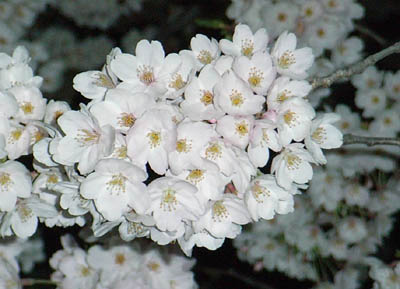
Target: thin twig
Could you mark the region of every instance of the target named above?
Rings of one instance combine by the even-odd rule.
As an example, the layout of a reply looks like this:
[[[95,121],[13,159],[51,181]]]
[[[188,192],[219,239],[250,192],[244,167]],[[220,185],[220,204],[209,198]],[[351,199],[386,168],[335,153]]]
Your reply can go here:
[[[201,269],[205,274],[209,275],[219,277],[223,275],[229,276],[241,281],[252,287],[262,289],[274,289],[274,288],[262,282],[255,280],[251,277],[245,276],[239,272],[235,271],[234,269],[230,269],[226,270],[215,268],[203,268]]]
[[[400,41],[391,46],[382,50],[379,52],[369,56],[363,60],[353,65],[352,65],[345,69],[338,70],[326,77],[320,78],[316,78],[312,81],[312,85],[313,89],[320,87],[328,87],[332,85],[336,81],[342,79],[349,79],[353,75],[358,74],[362,72],[369,66],[373,65],[377,62],[386,57],[392,54],[400,52]]]
[[[355,29],[361,33],[371,38],[381,45],[384,46],[388,45],[387,44],[387,41],[382,37],[375,32],[364,26],[357,24],[354,25]]]
[[[349,134],[345,134],[343,137],[343,145],[358,144],[364,144],[368,146],[383,145],[389,145],[400,146],[400,139],[398,138],[377,137],[356,136],[356,135]]]
[[[24,278],[25,279],[21,279],[21,282],[22,286],[26,286],[41,285],[51,285],[56,286],[58,285],[57,282],[49,280],[44,279],[40,279]]]

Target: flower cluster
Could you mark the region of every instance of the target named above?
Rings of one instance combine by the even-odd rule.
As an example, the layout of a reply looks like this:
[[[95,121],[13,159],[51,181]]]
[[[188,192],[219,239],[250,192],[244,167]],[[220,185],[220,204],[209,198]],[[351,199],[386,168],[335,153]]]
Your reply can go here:
[[[398,168],[396,161],[399,155],[399,147],[383,146],[369,148],[358,144],[354,144],[333,152],[329,152],[326,157],[328,161],[326,167],[316,169],[310,186],[306,193],[296,199],[294,212],[286,216],[280,216],[269,222],[262,222],[255,224],[247,231],[238,236],[234,243],[238,250],[239,258],[253,264],[255,270],[277,270],[297,279],[309,279],[316,282],[315,289],[338,288],[354,289],[360,287],[367,277],[363,272],[369,267],[369,277],[375,281],[374,288],[398,288],[399,282],[396,262],[391,268],[375,258],[367,257],[376,254],[380,246],[384,245],[384,240],[395,226],[393,216],[400,208]],[[355,105],[362,111],[361,115],[352,111],[349,106],[342,104],[336,105],[335,113],[341,117],[334,125],[344,133],[369,136],[396,137],[400,131],[398,115],[399,105],[398,89],[400,85],[399,73],[381,72],[375,66],[371,66],[361,74],[353,76],[352,83],[356,88]]]
[[[198,33],[191,41],[191,49],[165,55],[160,42],[143,40],[137,44],[135,55],[123,53],[117,48],[113,49],[101,71],[89,71],[78,74],[74,79],[74,88],[91,101],[86,105],[81,104],[80,111],[71,110],[67,103],[60,101],[50,101],[47,105],[39,90],[41,78],[33,76],[28,64],[28,57],[24,48],[17,48],[12,57],[5,55],[2,75],[4,106],[2,119],[4,124],[0,135],[3,139],[2,157],[10,159],[1,165],[3,194],[9,196],[1,202],[2,224],[2,235],[30,236],[35,232],[38,218],[48,226],[84,226],[92,215],[92,228],[95,236],[102,236],[117,226],[122,239],[129,241],[137,237],[149,237],[159,244],[167,244],[176,240],[186,254],[191,254],[193,246],[203,246],[213,250],[221,246],[225,238],[234,238],[240,233],[242,225],[261,219],[272,219],[275,214],[284,214],[293,211],[293,195],[306,186],[313,174],[311,163],[324,164],[326,160],[321,150],[340,147],[342,134],[331,124],[339,119],[335,113],[321,114],[315,118],[315,111],[305,98],[312,87],[305,79],[314,59],[310,48],[297,48],[295,34],[285,32],[278,38],[270,52],[268,48],[268,34],[262,29],[253,34],[247,25],[237,25],[232,41],[224,39],[219,42]],[[32,186],[29,171],[14,159],[31,152],[34,157],[35,178]],[[277,152],[272,161],[271,174],[263,174],[256,168],[262,168],[269,162],[269,150]]]
[[[86,251],[80,248],[74,241],[71,236],[67,235],[61,238],[63,249],[56,252],[50,260],[50,265],[55,270],[50,279],[58,283],[59,288],[85,288],[90,289],[101,288],[114,289],[133,288],[154,289],[158,288],[195,289],[198,287],[193,278],[193,274],[190,270],[193,266],[195,262],[184,257],[169,253],[163,252],[158,248],[143,248],[126,244],[112,243],[107,246],[93,245]]]

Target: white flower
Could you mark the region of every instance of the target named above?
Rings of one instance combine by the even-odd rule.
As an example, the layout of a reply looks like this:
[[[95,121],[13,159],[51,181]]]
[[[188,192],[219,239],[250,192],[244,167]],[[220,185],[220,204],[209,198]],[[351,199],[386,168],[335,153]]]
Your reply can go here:
[[[211,124],[200,122],[193,122],[188,119],[186,119],[177,125],[177,137],[175,150],[169,153],[168,159],[171,170],[174,174],[180,174],[185,169],[193,169],[201,166],[204,161],[200,156],[200,152],[204,147],[212,138],[216,138],[218,135]]]
[[[44,117],[44,123],[56,126],[57,122],[57,119],[65,112],[71,110],[70,106],[67,102],[63,101],[56,101],[52,99],[47,103],[46,109]]]
[[[340,237],[345,241],[349,243],[354,243],[359,242],[366,237],[368,233],[365,221],[362,219],[357,217],[351,216],[349,216],[341,221],[338,225],[338,232]]]
[[[271,54],[278,71],[281,75],[289,76],[295,79],[304,79],[308,76],[306,70],[307,70],[313,65],[314,59],[311,48],[307,47],[296,49],[297,41],[295,34],[285,31],[280,35],[275,44]]]
[[[19,109],[15,117],[19,121],[23,123],[27,123],[34,120],[42,120],[44,116],[46,108],[46,104],[47,100],[43,98],[42,94],[38,88],[33,87],[15,86],[8,91],[14,95],[19,105]]]
[[[199,217],[202,212],[199,201],[195,196],[197,189],[194,185],[176,178],[170,177],[162,177],[151,182],[148,186],[148,193],[151,199],[151,207],[150,211],[153,215],[157,228],[162,231],[176,231],[183,227],[184,222],[195,220]]]
[[[227,55],[238,56],[242,55],[250,58],[257,52],[265,52],[267,48],[268,40],[268,35],[266,29],[262,28],[256,31],[254,35],[248,25],[241,24],[237,24],[231,41],[224,39],[220,39],[219,46],[222,52]]]
[[[249,142],[249,138],[252,133],[253,126],[254,120],[253,116],[248,116],[244,117],[227,115],[218,120],[216,130],[225,140],[234,145],[244,150],[247,146]]]
[[[227,176],[231,176],[235,171],[237,163],[235,154],[230,145],[225,143],[222,139],[211,139],[203,149],[201,153],[202,157],[218,165],[219,169]]]
[[[142,182],[147,179],[147,173],[139,168],[128,162],[116,159],[103,159],[98,162],[93,173],[89,174],[85,180],[81,183],[80,194],[87,199],[93,199],[98,210],[104,217],[107,221],[117,221],[120,217],[132,207],[138,214],[144,214],[150,205],[150,200],[146,191],[146,187]]]
[[[21,238],[26,238],[32,236],[36,231],[38,223],[38,217],[47,218],[52,218],[56,216],[58,212],[54,206],[40,199],[36,195],[32,195],[31,197],[24,199],[18,199],[18,200],[14,209],[6,214],[2,221],[0,234],[3,236],[11,235],[10,227],[15,234],[15,235]]]
[[[115,75],[111,73],[111,75],[104,67],[102,71],[88,71],[80,73],[75,76],[73,80],[73,88],[79,92],[85,97],[89,99],[102,100],[108,91],[115,89],[118,82]]]
[[[224,191],[226,185],[229,183],[230,179],[220,172],[218,166],[210,161],[204,161],[200,167],[189,170],[185,170],[180,173],[176,177],[186,181],[196,186],[198,190],[196,195],[203,206],[210,200],[217,200],[221,198]]]
[[[208,64],[212,63],[217,59],[220,54],[218,43],[214,38],[210,39],[202,34],[198,34],[191,39],[190,46],[194,57],[196,61],[197,70]]]
[[[112,286],[112,283],[117,281],[123,278],[133,271],[133,272],[138,270],[141,263],[141,259],[139,255],[127,245],[119,245],[111,247],[108,251],[99,246],[95,245],[89,249],[87,257],[87,262],[90,266],[100,273],[100,281],[101,285],[106,286]]]
[[[5,148],[8,154],[8,158],[12,160],[16,159],[23,155],[28,155],[31,141],[31,135],[28,129],[24,126],[13,120],[8,120],[0,116],[0,132],[4,137],[6,141]]]
[[[178,240],[179,245],[183,252],[189,257],[192,255],[192,251],[194,246],[207,248],[209,250],[215,250],[219,248],[223,245],[225,238],[217,238],[213,236],[205,229],[198,231],[194,231],[192,226],[187,226],[185,234],[181,237]]]
[[[362,115],[365,117],[373,117],[377,116],[382,112],[383,112],[386,106],[386,92],[382,89],[370,89],[366,90],[358,90],[356,94],[355,100],[355,104],[360,108],[364,109]]]
[[[274,176],[270,175],[263,175],[254,179],[251,183],[245,195],[245,203],[253,220],[257,221],[261,218],[268,220],[274,217],[275,213],[286,214],[294,210],[294,205],[293,196],[287,191],[282,188],[277,184]]]
[[[332,59],[336,66],[340,67],[352,64],[360,60],[362,56],[362,52],[364,45],[361,39],[357,37],[350,37],[341,43],[333,50]]]
[[[247,83],[255,93],[262,95],[266,94],[272,82],[275,78],[276,74],[276,70],[272,65],[272,61],[271,57],[268,52],[256,52],[250,59],[245,56],[241,56],[235,59],[233,65],[233,69],[239,77]]]
[[[99,276],[98,275],[99,272],[89,265],[87,259],[88,258],[86,252],[79,248],[71,248],[68,250],[58,251],[55,253],[50,261],[50,265],[53,263],[52,267],[58,271],[52,274],[52,280],[60,283],[61,287],[68,289],[77,288],[81,288],[94,289],[97,285]]]
[[[181,65],[182,61],[178,54],[170,54],[165,57],[165,53],[160,42],[154,41],[141,40],[136,47],[136,56],[124,53],[116,55],[114,59],[111,62],[111,68],[115,75],[124,82],[120,86],[132,89],[137,92],[139,91],[148,93],[156,98],[161,97],[167,90],[166,83],[168,76],[176,72]]]
[[[306,81],[291,80],[290,78],[285,76],[281,76],[275,80],[268,94],[267,99],[268,110],[279,110],[279,107],[286,101],[294,97],[304,98],[308,95],[312,88],[310,84]]]
[[[395,100],[399,100],[400,94],[400,73],[398,72],[394,74],[389,72],[390,73],[386,73],[384,79],[384,88],[387,93],[389,97]]]
[[[109,125],[100,127],[97,120],[88,112],[82,104],[81,111],[68,111],[58,118],[58,123],[60,127],[66,135],[59,140],[57,144],[50,148],[50,151],[53,155],[53,159],[57,162],[66,165],[73,165],[74,163],[78,163],[78,169],[82,174],[86,174],[92,171],[98,161],[102,158],[111,154],[115,139],[115,130]]]
[[[360,74],[354,75],[351,80],[352,84],[357,88],[361,90],[367,90],[367,91],[374,88],[380,88],[383,78],[383,72],[378,71],[376,67],[377,66],[371,66],[366,69]]]
[[[223,111],[229,114],[234,115],[242,115],[255,114],[261,111],[263,105],[265,101],[264,97],[260,95],[254,95],[248,84],[241,79],[232,71],[228,71],[222,76],[222,80],[217,83],[214,90],[215,96],[214,100],[217,106]]]
[[[126,89],[117,88],[109,91],[104,101],[96,103],[91,106],[90,111],[96,118],[99,122],[100,127],[108,124],[125,133],[132,127],[136,120],[142,116],[144,112],[156,104],[155,103],[151,95],[144,93],[132,93]]]
[[[257,167],[263,167],[267,164],[269,157],[269,149],[270,149],[276,152],[280,151],[282,148],[279,138],[278,133],[275,131],[276,125],[270,121],[266,119],[262,119],[260,120],[256,120],[254,126],[253,131],[250,138],[250,143],[247,149],[248,155],[251,162]]]
[[[17,201],[17,197],[22,198],[28,198],[31,194],[32,184],[31,177],[29,172],[24,165],[16,161],[9,160],[7,162],[0,164],[0,188],[1,194],[0,207],[0,211],[4,211],[8,212],[14,209]]]
[[[285,147],[282,153],[281,153],[273,159],[271,170],[275,174],[278,184],[287,190],[291,189],[291,184],[294,182],[298,184],[304,184],[312,179],[313,171],[310,162],[314,162],[314,161],[310,154],[304,149],[304,145],[299,143],[294,143]]]
[[[296,97],[291,99],[284,102],[280,107],[278,113],[277,122],[278,132],[283,146],[287,145],[293,140],[297,141],[301,141],[310,134],[310,129],[311,125],[311,121],[315,116],[315,112],[312,106],[306,101],[300,98]]]
[[[268,27],[271,38],[274,39],[285,30],[294,31],[299,12],[298,9],[294,9],[294,4],[287,1],[283,1],[275,3],[266,2],[267,5],[263,5],[262,9],[259,8],[261,15],[257,15],[252,16],[262,18],[264,25],[262,26]]]
[[[153,171],[162,176],[166,171],[168,167],[168,153],[174,150],[176,146],[176,127],[169,112],[165,110],[158,109],[154,109],[145,112],[142,117],[136,120],[134,125],[129,131],[127,137],[127,153],[134,163],[142,167],[148,162]]]
[[[188,116],[191,120],[210,120],[215,118],[219,118],[223,113],[215,107],[214,102],[214,94],[213,89],[215,84],[219,82],[221,78],[217,71],[210,65],[206,65],[199,73],[198,77],[193,77],[189,84],[187,86],[184,93],[185,98],[181,105],[182,110],[183,114]]]
[[[343,136],[341,132],[334,126],[332,124],[340,119],[340,115],[333,113],[325,113],[315,119],[312,123],[311,128],[310,135],[305,138],[306,147],[310,152],[317,163],[321,164],[325,164],[327,162],[325,157],[321,149],[330,149],[337,148],[341,146],[343,142]]]
[[[215,201],[210,201],[208,205],[205,213],[198,221],[193,224],[196,231],[200,231],[203,229],[207,230],[211,235],[217,238],[235,238],[241,231],[241,225],[244,225],[250,222],[250,218],[249,213],[242,200],[232,194],[224,194],[222,199]]]

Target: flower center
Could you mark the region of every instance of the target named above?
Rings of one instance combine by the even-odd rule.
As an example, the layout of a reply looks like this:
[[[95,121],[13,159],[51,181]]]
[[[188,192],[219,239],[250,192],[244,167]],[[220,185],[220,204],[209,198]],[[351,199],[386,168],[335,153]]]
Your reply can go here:
[[[205,106],[209,105],[213,103],[213,94],[209,91],[205,91],[205,90],[202,92],[203,94],[200,100]]]
[[[319,126],[312,134],[312,139],[319,144],[322,144],[326,138],[326,132],[324,128],[320,127]]]
[[[228,211],[221,201],[216,201],[213,206],[212,209],[212,217],[214,221],[222,221],[222,219],[224,219],[228,218],[229,214]]]
[[[288,69],[292,64],[296,63],[295,57],[291,51],[288,50],[284,52],[279,59],[278,62],[279,67],[283,69]]]
[[[302,163],[301,159],[297,156],[292,154],[288,154],[286,158],[286,163],[289,170],[291,170],[298,169],[301,163]]]
[[[159,270],[160,266],[160,264],[155,262],[149,262],[147,265],[147,267],[151,270],[155,272]]]
[[[100,138],[100,134],[93,130],[81,129],[77,130],[81,133],[78,133],[75,139],[83,145],[91,145],[96,144],[98,143]]]
[[[54,184],[58,183],[58,176],[55,174],[51,174],[49,175],[48,175],[47,179],[47,183],[50,184]]]
[[[236,132],[241,136],[239,137],[243,137],[248,134],[248,126],[245,120],[241,121],[240,123],[236,123]]]
[[[34,109],[34,107],[31,102],[23,102],[20,107],[21,107],[21,109],[24,113],[25,114],[32,114]]]
[[[162,200],[160,204],[160,208],[161,208],[165,211],[169,211],[176,210],[177,201],[176,198],[175,194],[176,192],[170,188],[169,188],[165,190],[164,189],[164,194]]]
[[[19,140],[22,134],[22,129],[16,129],[12,131],[11,131],[10,135],[9,140],[11,143],[14,143]]]
[[[297,118],[296,113],[292,112],[293,111],[289,111],[285,113],[283,117],[284,118],[284,122],[290,127],[292,127],[295,122],[296,122]]]
[[[281,22],[285,22],[287,19],[287,14],[286,14],[282,12],[278,14],[277,17],[278,21]]]
[[[0,173],[0,182],[1,190],[3,191],[7,191],[9,188],[12,183],[13,185],[12,179],[11,181],[10,175],[9,173],[1,172]]]
[[[107,187],[107,188],[111,193],[116,192],[117,195],[122,192],[123,194],[126,190],[126,186],[125,183],[127,178],[120,173],[118,174],[112,175],[112,176],[111,180],[106,183]]]
[[[278,94],[277,99],[277,101],[281,103],[287,100],[288,99],[289,99],[290,92],[289,91],[285,89],[286,90],[284,90]]]
[[[124,127],[130,128],[131,127],[132,127],[135,122],[136,119],[132,113],[122,113],[121,116],[118,117],[118,124]]]
[[[181,153],[181,152],[185,152],[186,153],[190,151],[191,149],[191,143],[189,142],[185,139],[180,139],[179,141],[178,139],[176,146],[176,150]]]
[[[140,66],[137,70],[137,74],[140,81],[146,85],[151,85],[154,81],[155,83],[155,78],[153,69],[151,66],[143,65],[144,66]]]
[[[202,64],[207,65],[205,64],[210,64],[212,62],[213,58],[210,52],[206,50],[201,50],[197,57],[197,58]]]
[[[177,90],[183,88],[186,84],[185,80],[184,82],[181,75],[179,74],[175,74],[172,79],[173,80],[169,83],[169,87],[174,89]]]
[[[115,88],[116,87],[114,83],[113,82],[110,77],[103,73],[98,73],[97,75],[97,79],[95,83],[94,83],[95,85],[109,89]]]
[[[242,94],[236,90],[234,89],[232,89],[232,94],[231,92],[230,98],[232,106],[239,107],[243,104],[244,100]]]
[[[121,265],[123,265],[125,263],[126,259],[125,255],[121,253],[117,253],[119,254],[116,254],[115,259],[116,260],[114,260],[116,264]]]
[[[202,170],[198,169],[194,169],[196,170],[192,170],[186,178],[186,180],[187,180],[194,184],[197,184],[204,179],[204,175]]]
[[[149,139],[149,143],[151,148],[154,148],[160,145],[161,141],[161,136],[160,132],[156,131],[152,131],[147,134],[147,136]]]
[[[33,215],[33,211],[27,206],[23,204],[21,204],[20,206],[19,204],[17,211],[22,223],[26,223]]]
[[[208,159],[212,159],[214,160],[221,157],[222,155],[221,147],[220,147],[218,143],[210,143],[205,152],[206,158]]]
[[[270,192],[264,187],[260,185],[258,181],[256,181],[252,187],[251,190],[255,199],[258,203],[263,203],[263,198],[270,196]]]
[[[248,81],[248,82],[252,87],[256,87],[260,86],[261,82],[262,81],[264,77],[263,76],[263,72],[260,70],[258,70],[254,67],[253,66],[250,70]]]
[[[254,46],[253,41],[252,41],[248,39],[245,39],[241,41],[241,53],[245,56],[249,57],[253,54]]]

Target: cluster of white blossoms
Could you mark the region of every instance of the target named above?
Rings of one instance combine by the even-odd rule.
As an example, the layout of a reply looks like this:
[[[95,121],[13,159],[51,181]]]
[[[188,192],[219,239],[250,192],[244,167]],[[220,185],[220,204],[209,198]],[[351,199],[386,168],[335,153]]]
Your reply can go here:
[[[395,225],[393,215],[400,210],[400,182],[397,162],[400,155],[398,146],[388,146],[368,147],[358,144],[344,146],[338,151],[329,152],[326,157],[328,161],[325,167],[314,170],[313,178],[307,192],[296,199],[294,213],[279,217],[269,222],[262,222],[255,224],[235,240],[234,244],[237,248],[239,258],[254,265],[254,270],[258,271],[264,268],[268,270],[277,270],[297,279],[307,279],[315,281],[314,289],[352,289],[361,288],[367,277],[363,272],[369,271],[369,277],[375,281],[374,288],[399,288],[400,282],[398,266],[396,262],[389,266],[374,258],[368,257],[377,254],[380,247],[385,245],[384,240],[390,233]],[[353,112],[350,106],[342,104],[336,105],[334,112],[341,117],[334,125],[344,133],[366,136],[395,137],[400,134],[400,121],[398,113],[400,106],[400,72],[395,73],[379,71],[375,66],[371,66],[362,73],[352,77],[351,82],[357,89],[354,101],[361,113]]]
[[[355,0],[282,0],[278,1],[266,0],[233,0],[226,12],[226,15],[237,22],[247,24],[254,30],[264,27],[268,27],[268,33],[274,38],[286,30],[296,35],[301,46],[311,47],[316,58],[313,66],[309,72],[310,75],[321,77],[326,76],[338,69],[361,60],[363,54],[364,42],[358,37],[351,34],[355,27],[354,21],[358,20],[364,16],[364,8]],[[315,107],[320,104],[321,99],[330,95],[330,88],[321,88],[313,91],[309,96],[310,103]]]
[[[228,8],[226,13],[229,18],[239,22],[248,24],[253,29],[258,29],[262,27],[268,27],[271,36],[276,37],[286,30],[294,32],[298,37],[300,43],[312,47],[315,55],[318,56],[325,50],[332,50],[334,63],[336,58],[341,58],[337,64],[348,58],[356,57],[362,48],[362,43],[360,39],[356,37],[346,38],[349,33],[354,30],[354,21],[363,17],[364,13],[364,8],[354,0],[284,0],[280,1],[264,0],[252,0],[248,1],[240,0],[232,0],[232,5]]]
[[[81,104],[79,111],[71,110],[68,104],[62,101],[46,101],[38,90],[42,78],[33,76],[28,64],[29,57],[22,47],[17,48],[12,57],[4,54],[1,73],[2,99],[1,155],[6,161],[0,165],[2,194],[8,197],[0,200],[1,234],[28,237],[36,231],[38,220],[50,227],[83,225],[90,221],[95,236],[101,236],[117,227],[122,239],[129,241],[137,237],[148,237],[162,245],[177,241],[185,253],[189,255],[195,245],[213,250],[221,246],[225,238],[235,238],[241,231],[242,225],[261,219],[272,219],[275,214],[286,214],[293,211],[293,195],[306,186],[313,174],[311,163],[322,164],[327,163],[322,150],[339,147],[342,143],[342,134],[331,124],[339,119],[335,113],[317,115],[305,97],[312,88],[305,79],[313,61],[313,55],[310,48],[297,48],[295,34],[284,32],[268,51],[268,35],[264,28],[253,34],[247,25],[237,25],[232,41],[224,39],[219,42],[198,33],[191,41],[191,49],[165,55],[160,42],[143,40],[138,43],[135,55],[123,53],[117,48],[113,49],[101,71],[89,71],[78,74],[74,79],[74,88],[91,101],[87,105]],[[33,152],[35,173],[31,173],[15,159]],[[271,161],[271,173],[264,175],[258,169],[266,166]],[[270,150],[275,151],[275,158],[269,158]]]
[[[50,260],[50,265],[56,271],[51,275],[51,280],[57,282],[58,288],[117,289],[133,288],[150,289],[166,288],[177,289],[194,289],[198,288],[191,269],[196,261],[171,253],[163,252],[158,248],[151,247],[147,248],[143,248],[129,244],[112,242],[107,246],[93,245],[86,251],[80,248],[74,241],[71,236],[67,235],[61,238],[63,250],[56,251]]]

